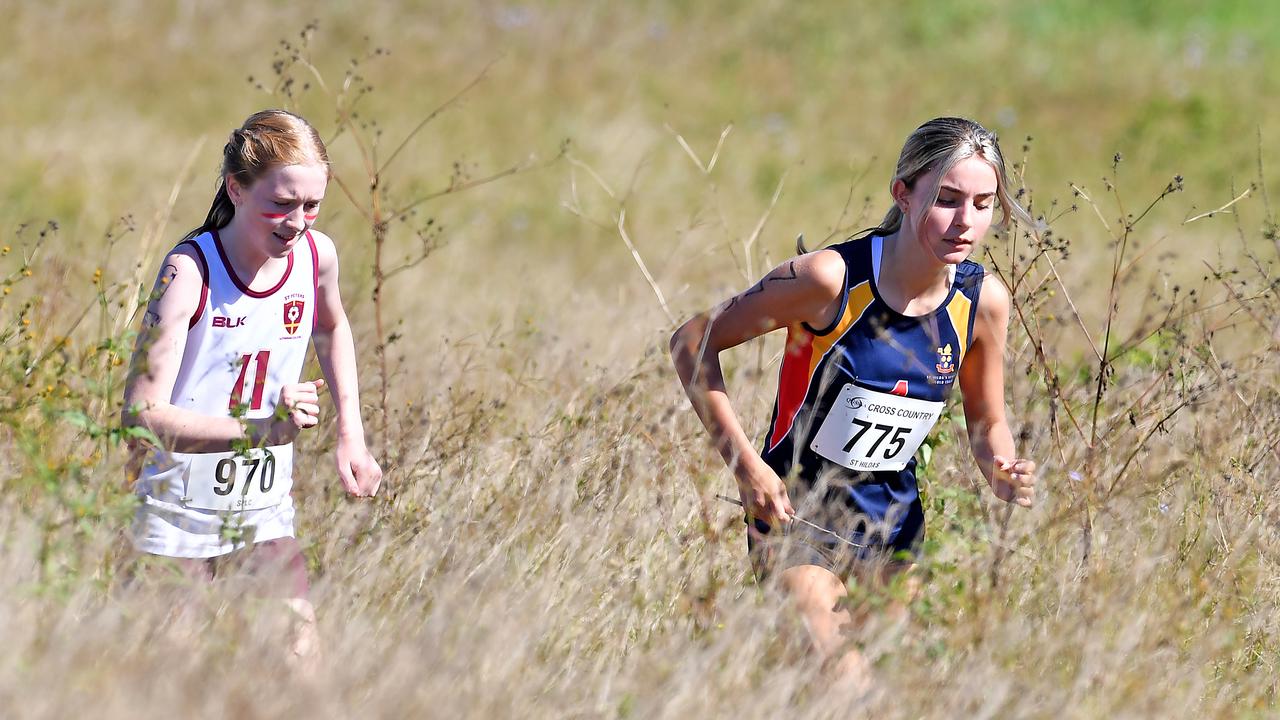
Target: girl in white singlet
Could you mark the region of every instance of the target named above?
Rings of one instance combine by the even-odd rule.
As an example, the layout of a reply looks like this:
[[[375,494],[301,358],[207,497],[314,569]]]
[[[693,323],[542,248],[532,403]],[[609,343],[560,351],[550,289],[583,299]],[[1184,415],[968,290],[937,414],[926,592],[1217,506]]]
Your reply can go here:
[[[339,291],[337,254],[332,240],[313,228],[329,177],[328,153],[315,130],[302,118],[281,110],[266,110],[249,117],[224,146],[221,182],[205,223],[188,234],[164,259],[142,326],[125,392],[124,425],[147,428],[160,444],[138,449],[136,491],[141,501],[134,524],[133,543],[141,553],[172,558],[189,577],[211,581],[232,556],[290,604],[303,619],[297,652],[312,642],[314,614],[309,602],[305,563],[294,535],[293,479],[293,442],[300,430],[317,425],[321,390],[328,388],[337,410],[337,470],[346,491],[360,497],[376,493],[383,473],[366,446],[360,413],[354,343]],[[325,378],[300,383],[307,348],[313,343]]]

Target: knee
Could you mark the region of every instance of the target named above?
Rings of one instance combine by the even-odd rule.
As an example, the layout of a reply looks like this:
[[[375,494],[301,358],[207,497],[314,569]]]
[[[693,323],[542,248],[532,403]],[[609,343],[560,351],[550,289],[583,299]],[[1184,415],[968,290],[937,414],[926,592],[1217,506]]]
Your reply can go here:
[[[786,569],[779,578],[781,588],[798,611],[807,616],[833,615],[844,611],[838,604],[848,594],[845,586],[838,576],[826,569],[815,566],[798,566]]]
[[[314,607],[309,600],[301,598],[290,598],[283,601],[292,613],[297,617],[299,621],[305,624],[312,625],[316,624],[316,616]]]

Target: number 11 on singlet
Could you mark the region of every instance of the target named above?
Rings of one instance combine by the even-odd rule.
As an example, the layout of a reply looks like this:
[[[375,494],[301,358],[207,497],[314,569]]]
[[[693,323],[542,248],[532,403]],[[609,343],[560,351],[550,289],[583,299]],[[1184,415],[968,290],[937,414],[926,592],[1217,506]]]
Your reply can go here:
[[[926,438],[941,413],[944,404],[883,393],[850,384],[844,386],[811,443],[811,449],[828,460],[857,471],[895,471],[903,469]]]

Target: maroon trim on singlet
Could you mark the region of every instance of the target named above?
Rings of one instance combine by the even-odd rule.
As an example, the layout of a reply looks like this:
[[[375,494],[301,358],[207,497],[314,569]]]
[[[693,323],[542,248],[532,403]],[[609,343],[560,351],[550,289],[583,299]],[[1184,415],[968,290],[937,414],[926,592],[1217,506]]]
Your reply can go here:
[[[208,263],[202,250],[196,242],[192,239],[180,243],[177,247],[188,245],[195,251],[201,272],[202,280],[201,291],[199,303],[197,308],[190,319],[188,329],[192,329],[202,316],[204,308],[208,300],[209,294],[209,274]]]
[[[306,233],[306,237],[311,253],[313,284],[313,302],[318,304],[319,291],[318,290],[318,278],[319,274],[318,265],[318,254],[315,242],[309,229]],[[313,325],[312,330],[315,330],[317,319],[317,307],[313,307],[312,311],[313,315]]]
[[[294,252],[291,250],[288,256],[286,270],[277,284],[268,290],[260,292],[251,290],[237,275],[228,258],[227,254],[216,230],[212,232],[215,245],[228,276],[239,291],[250,297],[257,298],[265,298],[271,296],[282,288],[288,279],[294,264]]]

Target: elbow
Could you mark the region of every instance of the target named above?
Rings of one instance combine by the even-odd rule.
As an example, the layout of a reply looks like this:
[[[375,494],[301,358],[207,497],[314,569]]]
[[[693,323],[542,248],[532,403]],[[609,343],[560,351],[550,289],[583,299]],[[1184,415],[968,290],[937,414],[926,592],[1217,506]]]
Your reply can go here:
[[[668,345],[669,352],[673,359],[676,357],[683,342],[683,334],[688,324],[688,321],[676,329],[670,337]]]
[[[154,430],[156,415],[162,411],[160,404],[126,400],[125,405],[121,412],[120,421],[123,429],[140,428],[148,430]]]
[[[671,336],[668,344],[671,362],[682,385],[687,388],[688,382],[692,374],[690,366],[690,354],[687,348],[686,335],[690,320],[675,330]]]
[[[136,450],[143,444],[139,442],[139,437],[144,437],[146,433],[137,433],[138,429],[150,431],[150,427],[144,415],[145,411],[135,404],[126,402],[125,407],[121,410],[120,421],[124,443],[131,451]]]
[[[695,316],[679,327],[672,335],[669,342],[672,363],[683,386],[688,390],[698,377],[705,378],[709,374],[716,374],[718,370],[713,369],[717,362],[718,349],[710,345],[708,334],[709,317],[704,313]]]
[[[143,411],[137,404],[126,401],[120,413],[120,423],[122,428],[129,429],[140,427],[146,427],[141,417]]]
[[[692,336],[700,338],[702,333],[694,326],[698,324],[699,317],[695,317],[687,321],[674,331],[669,340],[668,346],[673,365],[683,378],[694,354],[696,346],[692,344]]]
[[[686,321],[675,330],[669,339],[669,349],[673,356],[683,353],[692,353],[703,341],[707,331],[710,318],[708,314],[704,312],[696,315]]]

